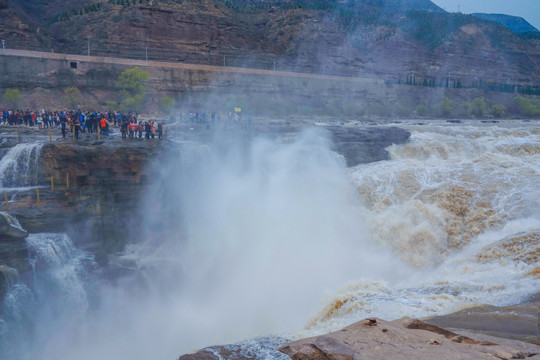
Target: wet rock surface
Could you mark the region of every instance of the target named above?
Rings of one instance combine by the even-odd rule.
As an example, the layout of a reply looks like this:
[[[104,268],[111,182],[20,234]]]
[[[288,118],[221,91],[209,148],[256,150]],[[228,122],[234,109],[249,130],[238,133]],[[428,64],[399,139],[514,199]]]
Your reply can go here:
[[[408,141],[411,134],[407,131],[396,127],[382,128],[378,127],[356,128],[331,127],[327,130],[331,131],[336,150],[344,156],[348,166],[355,166],[359,164],[367,163],[389,159],[389,154],[385,148],[394,144],[402,144]]]
[[[4,236],[11,237],[17,239],[22,239],[28,237],[28,232],[20,226],[19,222],[14,218],[5,212],[0,212],[0,236]]]
[[[179,360],[216,360],[220,359],[249,360],[259,359],[263,357],[266,359],[281,360],[285,360],[289,359],[286,355],[278,351],[278,348],[290,342],[290,340],[282,337],[260,337],[229,345],[214,346],[203,349],[192,354],[188,354],[180,356]]]
[[[540,292],[534,296],[520,304],[501,307],[485,305],[462,310],[452,314],[434,317],[427,320],[431,323],[443,327],[453,329],[467,329],[475,332],[498,337],[518,340],[540,345]]]
[[[271,358],[276,359],[310,360],[401,359],[519,359],[540,359],[540,346],[529,343],[463,330],[449,330],[417,319],[405,318],[389,322],[376,318],[368,318],[347,327],[339,331],[328,334],[286,343],[286,339],[280,338],[282,344],[274,344],[281,353],[271,353]],[[203,349],[195,353],[180,356],[179,360],[253,360],[261,358],[261,352],[257,355],[245,350],[243,343],[230,345],[214,346]]]
[[[441,328],[423,321],[405,318],[389,322],[374,318],[361,321],[334,333],[306,339],[293,342],[280,348],[280,350],[295,360],[352,359],[463,359],[513,359],[538,358],[540,353],[540,346],[517,341],[502,339],[484,335],[477,337],[473,335],[467,336]]]

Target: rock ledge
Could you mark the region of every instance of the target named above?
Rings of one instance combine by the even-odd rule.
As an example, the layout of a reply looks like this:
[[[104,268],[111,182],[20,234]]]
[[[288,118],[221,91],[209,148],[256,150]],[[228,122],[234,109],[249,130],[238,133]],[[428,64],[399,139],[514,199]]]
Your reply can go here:
[[[516,341],[480,335],[476,339],[449,331],[419,320],[405,318],[389,322],[379,319],[374,318],[361,321],[336,332],[326,335],[296,341],[282,347],[278,350],[288,355],[294,360],[357,360],[368,359],[372,360],[385,359],[445,360],[464,359],[476,360],[487,359],[540,359],[540,346]]]

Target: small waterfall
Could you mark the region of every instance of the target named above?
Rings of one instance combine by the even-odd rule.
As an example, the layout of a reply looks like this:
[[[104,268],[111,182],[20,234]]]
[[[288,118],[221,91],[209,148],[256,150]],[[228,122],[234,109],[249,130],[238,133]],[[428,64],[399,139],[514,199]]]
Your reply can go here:
[[[5,290],[10,288],[14,285],[19,281],[19,275],[16,269],[13,268],[6,265],[0,265],[0,296],[4,295]],[[1,305],[0,308],[1,310]]]
[[[93,257],[82,251],[75,248],[70,238],[64,234],[32,234],[26,240],[30,253],[30,262],[33,269],[32,274],[21,275],[20,280],[14,283],[8,288],[3,300],[3,313],[0,318],[0,359],[24,359],[39,358],[38,353],[49,346],[57,346],[52,344],[50,338],[57,338],[61,341],[65,341],[70,334],[76,337],[89,307],[88,292],[85,286],[88,276],[96,267]]]
[[[0,160],[0,183],[1,187],[33,186],[38,184],[38,181],[40,155],[43,145],[42,143],[30,143],[28,144],[19,144],[9,150],[7,154]]]

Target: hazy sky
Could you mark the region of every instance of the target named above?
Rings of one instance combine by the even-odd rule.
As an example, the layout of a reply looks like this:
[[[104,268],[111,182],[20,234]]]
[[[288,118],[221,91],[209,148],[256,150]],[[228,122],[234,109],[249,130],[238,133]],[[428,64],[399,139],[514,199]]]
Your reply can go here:
[[[540,0],[433,0],[431,1],[450,12],[457,12],[459,7],[460,11],[467,14],[476,12],[491,13],[498,13],[518,16],[522,17],[538,29],[540,29]]]

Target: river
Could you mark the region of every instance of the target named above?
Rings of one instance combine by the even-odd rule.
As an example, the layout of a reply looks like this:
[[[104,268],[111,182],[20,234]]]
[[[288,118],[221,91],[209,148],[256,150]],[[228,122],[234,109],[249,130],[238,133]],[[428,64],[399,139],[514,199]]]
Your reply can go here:
[[[323,130],[326,123],[318,122],[319,128],[277,138],[260,137],[247,143],[240,139],[219,137],[213,143],[179,142],[176,151],[162,156],[163,165],[139,210],[126,216],[138,216],[145,225],[144,241],[129,244],[123,253],[114,256],[127,275],[110,280],[91,255],[74,247],[72,239],[63,234],[32,234],[26,241],[31,254],[31,274],[14,275],[3,301],[0,323],[0,359],[172,359],[205,346],[239,342],[237,346],[261,358],[281,357],[274,349],[285,341],[335,330],[371,315],[391,320],[405,316],[425,318],[483,304],[502,306],[521,303],[540,291],[539,265],[540,240],[540,126],[534,121],[502,121],[495,124],[464,120],[460,123],[405,121],[378,126],[398,126],[411,132],[409,143],[389,146],[390,159],[348,168],[344,158],[332,150],[331,138]],[[342,124],[343,128],[369,126],[356,121]]]

